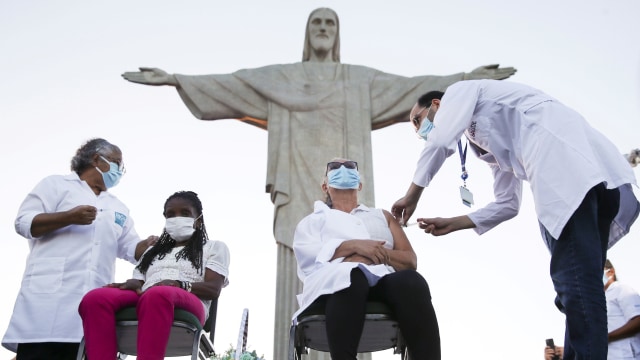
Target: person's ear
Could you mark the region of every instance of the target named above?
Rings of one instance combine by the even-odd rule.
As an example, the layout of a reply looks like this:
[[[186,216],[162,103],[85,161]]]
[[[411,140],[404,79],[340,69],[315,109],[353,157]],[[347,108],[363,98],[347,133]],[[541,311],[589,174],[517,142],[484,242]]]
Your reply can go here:
[[[328,191],[328,186],[326,182],[323,182],[321,186],[321,188],[323,192],[323,193],[327,193]]]
[[[92,156],[92,163],[94,166],[98,166],[99,163],[101,159],[100,160],[100,155],[97,153]]]
[[[441,100],[439,99],[433,99],[432,101],[432,105],[436,107],[435,108],[434,110],[438,108],[439,108]]]
[[[359,183],[358,191],[361,191],[362,187],[362,182]]]

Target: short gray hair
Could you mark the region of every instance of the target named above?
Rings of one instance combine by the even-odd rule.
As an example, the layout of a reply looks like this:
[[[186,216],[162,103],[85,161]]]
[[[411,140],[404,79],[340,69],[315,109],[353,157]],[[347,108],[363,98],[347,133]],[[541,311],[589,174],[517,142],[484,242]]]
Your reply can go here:
[[[96,154],[107,155],[115,151],[120,152],[120,149],[106,140],[101,138],[93,138],[84,143],[81,147],[77,149],[75,156],[72,157],[70,169],[79,175],[88,168],[92,167],[93,156]]]

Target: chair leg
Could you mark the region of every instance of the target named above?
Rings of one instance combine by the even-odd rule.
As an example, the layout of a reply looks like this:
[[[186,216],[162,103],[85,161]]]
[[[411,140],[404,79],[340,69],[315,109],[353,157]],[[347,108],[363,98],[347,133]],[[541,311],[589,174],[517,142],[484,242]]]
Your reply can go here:
[[[295,347],[295,325],[291,325],[290,329],[289,340],[288,360],[296,360]]]
[[[83,360],[86,358],[85,353],[85,343],[84,336],[81,340],[78,350],[76,360]]]

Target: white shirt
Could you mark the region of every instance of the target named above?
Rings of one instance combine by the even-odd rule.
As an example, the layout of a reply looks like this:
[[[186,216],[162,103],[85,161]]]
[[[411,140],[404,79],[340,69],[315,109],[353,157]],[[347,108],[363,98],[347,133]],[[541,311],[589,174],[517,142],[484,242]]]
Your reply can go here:
[[[28,240],[30,251],[26,263],[21,286],[7,331],[2,341],[3,346],[15,353],[17,343],[34,342],[79,342],[83,334],[81,321],[78,311],[78,306],[83,295],[90,290],[114,282],[115,258],[121,258],[134,263],[135,248],[140,239],[136,232],[127,207],[111,193],[103,191],[97,196],[86,182],[80,179],[76,173],[64,176],[56,175],[44,178],[27,196],[20,207],[15,222],[16,232]],[[98,209],[97,218],[89,225],[70,225],[37,238],[32,237],[30,229],[33,218],[38,214],[66,211],[80,205],[91,205]]]
[[[176,254],[184,248],[183,246],[175,247],[161,259],[156,257],[144,275],[135,267],[132,278],[145,281],[142,288],[143,291],[155,284],[163,280],[177,280],[193,282],[204,282],[205,274],[204,268],[208,268],[224,277],[223,287],[227,286],[229,282],[228,277],[229,272],[230,256],[228,248],[225,243],[218,241],[207,241],[203,246],[203,269],[196,269],[188,259],[182,259],[176,260]],[[207,316],[211,300],[202,300],[205,311],[205,319]],[[146,250],[149,251],[152,247]]]
[[[361,204],[349,213],[338,210],[331,209],[324,203],[317,200],[314,204],[314,212],[301,220],[295,230],[293,246],[298,266],[298,276],[303,283],[303,293],[298,295],[299,309],[294,315],[293,320],[316,299],[321,295],[334,293],[350,286],[350,273],[353,268],[358,267],[363,271],[367,278],[370,286],[374,286],[380,278],[395,271],[392,267],[383,264],[375,265],[367,265],[355,262],[342,262],[344,258],[331,259],[339,246],[343,241],[356,239],[385,241],[384,247],[392,250],[394,245],[393,238],[386,218],[382,210],[369,208]]]
[[[532,190],[538,220],[557,239],[568,220],[582,201],[586,193],[595,185],[605,182],[608,189],[621,188],[621,210],[611,227],[610,246],[627,233],[640,210],[640,206],[629,184],[637,184],[631,168],[615,145],[588,124],[581,115],[540,91],[525,85],[505,81],[489,80],[473,80],[454,83],[446,91],[434,120],[434,128],[429,135],[419,159],[413,181],[417,186],[426,187],[440,168],[445,159],[457,151],[457,142],[464,133],[479,157],[490,165],[493,171],[495,201],[468,215],[476,226],[475,230],[479,235],[515,216],[519,211],[522,193],[522,181],[529,181]],[[484,155],[477,148],[486,151]]]
[[[611,332],[623,326],[632,318],[640,315],[640,295],[633,289],[627,285],[615,281],[609,285],[605,292],[607,308],[608,332]],[[608,360],[636,359],[640,359],[640,333],[631,337],[608,343]]]

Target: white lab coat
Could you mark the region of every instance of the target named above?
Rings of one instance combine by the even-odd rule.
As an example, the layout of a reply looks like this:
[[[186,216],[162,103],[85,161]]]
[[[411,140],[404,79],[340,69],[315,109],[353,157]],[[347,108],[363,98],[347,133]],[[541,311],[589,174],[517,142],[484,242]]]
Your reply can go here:
[[[621,327],[633,318],[640,315],[640,296],[634,289],[627,285],[615,281],[609,285],[605,292],[607,308],[607,317],[608,333]],[[609,343],[607,360],[617,360],[640,359],[640,333],[630,337]]]
[[[8,328],[2,340],[3,347],[15,352],[19,343],[44,342],[80,342],[83,332],[78,306],[83,295],[88,291],[114,281],[116,256],[133,263],[135,248],[140,239],[136,232],[127,207],[109,192],[101,192],[97,197],[87,183],[73,173],[65,176],[54,175],[44,178],[27,196],[20,207],[15,223],[16,232],[28,240],[30,249],[20,289]],[[32,237],[30,230],[33,218],[38,214],[65,211],[80,205],[92,205],[98,209],[97,217],[91,225],[71,225],[37,238]]]
[[[523,180],[531,185],[538,220],[557,239],[562,230],[589,190],[597,184],[605,182],[608,189],[619,188],[621,193],[621,210],[612,225],[609,247],[626,234],[640,211],[640,206],[629,184],[637,184],[632,169],[614,144],[587,123],[581,115],[544,93],[528,86],[507,81],[487,80],[472,80],[455,83],[446,90],[434,120],[434,128],[429,135],[419,159],[413,182],[426,188],[446,158],[457,151],[457,142],[464,133],[478,156],[490,165],[493,172],[495,201],[468,215],[476,226],[475,230],[479,235],[517,214],[520,207]]]
[[[370,286],[374,286],[380,278],[395,271],[392,267],[383,264],[375,265],[369,265],[353,262],[343,262],[343,257],[331,260],[336,250],[343,241],[356,239],[369,240],[385,240],[384,248],[393,249],[394,244],[393,238],[386,218],[381,210],[360,205],[350,213],[331,209],[324,203],[318,200],[314,204],[314,212],[301,220],[295,230],[293,246],[298,266],[298,276],[303,283],[303,293],[298,295],[299,309],[294,315],[293,320],[315,300],[321,295],[334,293],[350,286],[350,275],[352,268],[360,267],[368,279]]]

